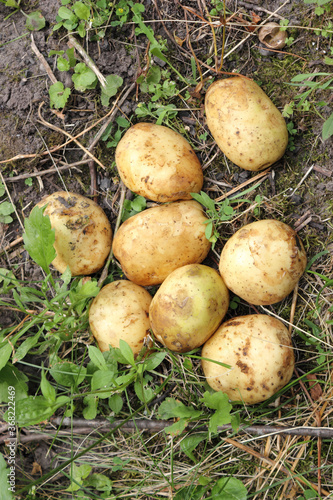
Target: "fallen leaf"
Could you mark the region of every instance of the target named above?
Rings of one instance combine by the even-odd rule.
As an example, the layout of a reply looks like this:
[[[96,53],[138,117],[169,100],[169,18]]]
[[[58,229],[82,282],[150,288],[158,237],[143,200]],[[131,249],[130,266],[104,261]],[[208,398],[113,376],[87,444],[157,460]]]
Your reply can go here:
[[[315,374],[309,374],[307,375],[306,376],[307,380],[312,382],[313,380],[313,383],[310,383],[309,387],[311,398],[315,401],[317,401],[322,395],[322,390],[320,385]]]
[[[33,466],[32,470],[31,475],[40,474],[42,477],[42,469],[40,465],[36,462],[33,462]]]

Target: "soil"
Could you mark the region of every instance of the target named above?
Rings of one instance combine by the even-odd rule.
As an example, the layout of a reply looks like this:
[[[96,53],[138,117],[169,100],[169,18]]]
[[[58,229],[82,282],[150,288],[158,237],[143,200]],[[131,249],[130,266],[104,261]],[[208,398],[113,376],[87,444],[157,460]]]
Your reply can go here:
[[[51,83],[43,65],[31,48],[32,36],[39,51],[48,63],[56,79],[68,86],[72,84],[69,72],[59,72],[55,65],[55,56],[49,56],[50,50],[67,50],[66,31],[52,32],[56,15],[61,3],[56,0],[39,0],[32,8],[29,2],[22,2],[21,7],[26,14],[38,8],[46,20],[46,27],[40,31],[26,32],[24,15],[18,12],[8,17],[14,10],[0,3],[0,162],[0,170],[21,221],[28,215],[34,203],[48,193],[63,189],[65,183],[68,190],[89,196],[95,195],[114,226],[117,214],[113,204],[119,192],[119,177],[114,164],[114,148],[106,148],[106,142],[99,141],[93,150],[94,155],[104,164],[105,171],[99,166],[79,165],[58,173],[55,167],[80,161],[84,154],[79,146],[71,144],[54,150],[65,141],[65,135],[41,123],[39,113],[48,122],[74,136],[103,116],[112,108],[101,106],[99,88],[81,93],[73,89],[70,99],[62,113],[50,108],[48,90]],[[326,101],[326,105],[320,108],[320,117],[312,105],[309,111],[297,112],[292,119],[296,133],[293,137],[293,145],[272,169],[269,178],[259,189],[264,201],[261,208],[263,216],[278,218],[295,227],[300,219],[299,233],[306,247],[309,259],[324,250],[329,252],[318,263],[315,270],[332,276],[333,261],[332,204],[333,182],[333,140],[322,141],[321,134],[323,121],[331,112],[329,95],[323,90],[312,96],[313,102]],[[278,22],[282,19],[289,19],[289,35],[295,38],[294,43],[282,52],[272,52],[260,44],[255,34],[243,26],[228,24],[226,31],[226,55],[222,70],[230,73],[237,71],[258,81],[280,110],[298,94],[298,89],[288,85],[292,77],[300,73],[331,71],[324,61],[325,55],[330,54],[331,38],[322,37],[300,27],[317,27],[323,20],[314,15],[313,8],[302,1],[287,2],[254,0],[250,2],[227,2],[228,10],[242,14],[244,20],[251,19],[251,12],[264,19],[281,7],[270,20]],[[169,59],[184,77],[192,77],[191,49],[187,40],[189,25],[191,30],[191,45],[199,61],[207,61],[207,54],[214,54],[211,27],[201,24],[197,29],[187,22],[198,22],[205,16],[204,1],[182,3],[186,10],[176,0],[156,1],[146,0],[145,19],[150,20],[156,37],[167,41]],[[178,126],[191,141],[205,169],[205,191],[215,198],[255,175],[227,162],[212,139],[206,126],[203,105],[207,81],[202,88],[191,88],[192,96],[187,103],[176,97],[169,100],[182,110],[177,114]],[[98,42],[89,41],[89,54],[103,75],[116,74],[123,78],[123,89],[134,83],[146,64],[147,40],[143,35],[136,35],[132,24],[107,29],[105,37]],[[40,274],[21,246],[11,246],[22,234],[22,228],[14,213],[14,221],[0,226],[0,246],[5,250],[0,257],[0,266],[17,270],[23,279],[39,280]],[[133,124],[140,120],[134,113],[139,102],[150,102],[150,96],[135,88],[121,104],[118,115],[127,117]],[[44,473],[50,466],[42,444],[32,448],[35,458],[22,457],[43,464]],[[100,125],[79,138],[84,146],[90,145]],[[7,326],[16,320],[8,311],[0,311],[0,324]],[[202,64],[201,68],[205,78],[216,77],[215,71]],[[156,57],[151,63],[165,69],[165,63]],[[220,29],[217,42],[220,49],[222,41]],[[172,74],[180,89],[184,85]],[[238,45],[232,53],[228,55],[228,48]],[[233,232],[240,224],[236,222],[229,231]],[[92,190],[96,175],[97,193]],[[221,248],[221,242],[216,248],[217,253]],[[247,223],[244,216],[240,223]],[[87,48],[85,40],[79,40]]]

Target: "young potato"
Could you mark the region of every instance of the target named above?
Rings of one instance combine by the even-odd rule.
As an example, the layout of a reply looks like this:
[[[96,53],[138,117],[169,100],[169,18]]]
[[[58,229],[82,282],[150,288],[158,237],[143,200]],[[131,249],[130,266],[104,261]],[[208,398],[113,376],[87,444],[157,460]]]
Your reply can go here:
[[[260,305],[266,305],[273,304],[282,300],[293,290],[305,269],[307,260],[303,245],[296,232],[289,226],[277,220],[264,219],[249,224],[240,229],[226,242],[220,257],[219,270],[228,288],[237,295],[251,304]]]
[[[221,322],[227,311],[229,304],[229,292],[218,272],[208,266],[197,264],[191,264],[177,269],[166,278],[155,295],[151,303],[149,313],[152,329],[157,340],[172,351],[181,352],[187,352],[200,346],[212,335]]]
[[[52,264],[60,273],[64,272],[68,265],[73,276],[93,274],[103,267],[105,261],[111,249],[112,239],[112,230],[108,219],[102,208],[93,201],[85,197],[71,192],[60,191],[44,197],[37,205],[42,208],[46,205],[44,214],[49,216],[51,225],[55,230],[55,241],[54,246],[57,255]]]
[[[283,116],[270,99],[254,81],[241,77],[233,77],[215,81],[208,89],[205,100],[205,107],[207,124],[218,146],[231,161],[243,169],[254,171],[259,171],[273,164],[283,156],[288,143],[288,132]]]
[[[294,367],[294,354],[288,330],[281,321],[270,316],[262,314],[255,314],[236,317],[223,323],[205,344],[202,349],[202,368],[208,384],[215,390],[225,392],[232,401],[241,401],[247,404],[259,403],[271,397],[288,383],[293,373]],[[230,365],[229,369],[207,359]]]
[[[167,127],[150,123],[139,123],[130,127],[117,145],[115,159],[119,174],[124,184],[132,191],[148,199],[159,202],[165,202],[191,199],[191,192],[200,192],[203,184],[203,174],[201,165],[194,151],[186,139],[178,133]]]
[[[144,288],[129,281],[123,280],[118,280],[104,286],[92,302],[89,312],[89,322],[92,333],[97,342],[99,347],[102,352],[109,350],[109,344],[113,347],[119,347],[119,339],[128,342],[135,356],[139,353],[148,334],[150,326],[149,315],[149,308],[152,298],[150,294]]]
[[[120,227],[115,236],[113,243],[113,251],[120,264],[127,278],[140,285],[145,286],[160,284],[171,272],[180,267],[189,264],[202,262],[209,252],[211,244],[205,236],[205,223],[207,219],[200,204],[193,200],[191,201],[180,201],[147,209],[127,219]]]

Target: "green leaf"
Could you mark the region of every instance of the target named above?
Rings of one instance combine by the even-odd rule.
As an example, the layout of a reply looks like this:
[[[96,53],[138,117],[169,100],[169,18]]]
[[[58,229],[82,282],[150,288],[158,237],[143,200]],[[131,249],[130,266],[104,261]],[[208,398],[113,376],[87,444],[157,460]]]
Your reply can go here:
[[[106,77],[106,84],[105,86],[101,88],[101,99],[103,106],[108,106],[109,102],[109,99],[115,95],[123,83],[123,79],[117,75],[112,74],[107,76]]]
[[[140,401],[144,403],[148,402],[152,399],[154,395],[154,390],[153,392],[152,388],[146,386],[146,381],[138,378],[134,383],[134,389],[137,396]]]
[[[322,137],[324,141],[331,137],[333,134],[333,112],[325,122],[324,121],[322,132]]]
[[[135,365],[134,356],[133,352],[130,346],[124,340],[120,339],[119,342],[119,348],[121,352],[121,353],[128,363],[132,365],[133,366]]]
[[[107,370],[106,360],[105,360],[103,355],[101,351],[97,347],[90,345],[88,348],[88,353],[91,360],[96,367],[100,370]]]
[[[64,491],[74,492],[80,490],[82,485],[83,485],[83,480],[88,477],[92,470],[91,466],[87,464],[84,464],[79,467],[73,462],[71,472],[72,472],[71,479],[71,485]]]
[[[79,1],[78,1],[74,3],[73,8],[73,9],[75,13],[78,18],[84,20],[88,20],[90,16],[90,11],[89,9],[86,5]]]
[[[97,78],[93,71],[89,68],[83,63],[77,63],[74,69],[75,73],[71,76],[76,90],[83,92],[87,89],[95,88],[97,82]]]
[[[194,449],[198,446],[198,444],[205,440],[208,440],[208,436],[207,433],[203,433],[199,434],[194,434],[187,436],[181,441],[180,446],[181,450],[192,460],[196,463],[197,461],[194,455],[193,454]]]
[[[149,356],[144,362],[144,370],[150,371],[153,370],[162,363],[166,355],[166,352],[160,351],[161,352],[156,352]]]
[[[71,10],[66,7],[63,6],[59,8],[58,12],[58,16],[59,16],[63,19],[72,20],[70,21],[75,22],[77,19],[75,15]]]
[[[67,387],[76,387],[82,383],[85,378],[87,369],[83,366],[80,366],[70,361],[63,361],[59,358],[59,362],[53,363],[50,369],[50,373],[56,382],[61,385]]]
[[[20,0],[18,2],[15,0],[6,0],[5,5],[8,7],[16,8],[17,9],[19,8]]]
[[[188,421],[185,419],[180,419],[180,420],[169,426],[164,429],[164,431],[172,436],[177,436],[182,433],[185,429],[187,425]]]
[[[95,418],[97,414],[97,410],[98,406],[99,398],[97,395],[90,394],[83,398],[84,405],[85,404],[86,405],[83,410],[83,417],[88,420],[91,420]]]
[[[27,395],[28,389],[27,380],[28,382],[28,377],[17,369],[17,368],[9,363],[0,371],[0,403],[8,403],[9,399],[8,388],[13,386],[15,389],[15,397],[17,400],[24,399]]]
[[[85,482],[85,486],[89,486],[99,491],[106,492],[109,496],[110,495],[112,488],[112,482],[108,477],[103,474],[97,473],[93,473],[95,474],[90,475]]]
[[[69,63],[71,68],[75,66],[76,62],[75,54],[74,49],[74,47],[73,47],[66,50],[66,54],[68,58]]]
[[[138,196],[134,198],[134,199],[131,203],[132,209],[136,211],[137,212],[139,212],[146,208],[146,199],[142,196]]]
[[[162,402],[159,408],[158,413],[159,418],[165,420],[172,418],[196,418],[200,416],[202,412],[200,410],[196,410],[192,407],[186,407],[183,403],[172,398],[168,398],[163,402]]]
[[[50,404],[43,396],[29,396],[29,397],[16,401],[16,422],[19,427],[24,427],[24,426],[37,424],[50,418],[55,412],[59,408],[70,402],[70,398],[66,397],[58,398],[54,404]],[[8,410],[3,417],[7,422],[8,414]]]
[[[29,217],[25,219],[24,223],[25,231],[23,235],[24,246],[32,259],[48,274],[49,272],[49,266],[56,256],[56,253],[53,245],[55,241],[55,231],[51,227],[50,217],[44,215],[45,208],[40,208],[36,205],[32,210]]]
[[[8,482],[11,480],[10,473],[13,472],[14,474],[13,478],[15,478],[15,463],[11,463],[11,469],[7,468],[7,464],[1,452],[0,455],[0,472],[1,496],[1,500],[14,500],[12,493],[15,493],[15,485],[16,484],[12,485]],[[15,479],[13,479],[13,480],[15,484]]]
[[[44,18],[40,11],[36,11],[27,15],[26,22],[26,28],[31,31],[38,31],[44,28],[46,23]]]
[[[50,103],[51,108],[53,107],[60,108],[64,108],[66,104],[71,93],[71,89],[69,87],[65,89],[63,83],[58,81],[52,85],[51,85],[49,89]]]
[[[68,60],[63,57],[58,57],[57,62],[57,69],[60,71],[67,71],[70,69],[70,65]]]
[[[29,337],[25,340],[22,343],[16,350],[15,353],[13,360],[14,363],[23,359],[37,343],[40,336],[43,330],[43,328],[42,328],[33,336]]]
[[[230,411],[232,410],[232,406],[229,402],[229,398],[225,393],[221,392],[209,393],[211,392],[206,391],[201,401],[203,401],[208,408],[214,409],[218,410],[210,417],[209,424],[209,428],[210,432],[214,434],[217,433],[217,427],[231,422],[231,418]]]
[[[5,201],[0,204],[0,214],[5,216],[10,214],[14,212],[15,210],[12,204],[12,203]]]
[[[211,497],[217,500],[247,500],[247,491],[245,487],[241,481],[235,478],[231,477],[232,478],[223,478],[219,479],[213,488],[211,493]]]
[[[115,373],[111,371],[107,370],[97,370],[93,375],[91,381],[91,387],[92,391],[98,391],[102,389],[106,390],[98,394],[101,399],[105,399],[110,397],[111,390],[114,385],[114,379]]]
[[[54,388],[46,378],[46,375],[44,369],[41,374],[41,390],[44,397],[47,401],[51,405],[55,403],[56,399],[56,392]]]
[[[123,400],[120,394],[116,393],[111,396],[110,397],[108,403],[110,408],[116,415],[119,414],[122,409],[123,405]]]
[[[4,340],[0,345],[0,370],[2,370],[5,366],[10,358],[10,357],[12,353],[12,347],[8,340]]]

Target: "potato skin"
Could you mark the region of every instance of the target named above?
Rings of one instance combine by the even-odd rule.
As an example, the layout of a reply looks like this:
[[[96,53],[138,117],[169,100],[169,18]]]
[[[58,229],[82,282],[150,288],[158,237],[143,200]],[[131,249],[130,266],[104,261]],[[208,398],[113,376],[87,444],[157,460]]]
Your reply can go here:
[[[124,184],[133,192],[151,200],[159,202],[169,202],[183,199],[191,200],[191,192],[200,192],[203,184],[203,174],[201,165],[193,149],[185,138],[168,127],[149,123],[139,123],[129,128],[118,144],[116,150],[115,159],[119,174]]]
[[[140,285],[145,286],[160,284],[171,272],[180,267],[192,263],[199,263],[203,261],[209,252],[211,244],[205,236],[205,223],[207,219],[200,204],[193,200],[191,201],[179,201],[168,204],[150,208],[129,218],[121,225],[114,238],[113,245],[113,251],[128,279]]]
[[[55,229],[55,240],[54,247],[58,256],[51,263],[61,274],[69,267],[73,276],[93,274],[103,267],[105,261],[111,249],[112,239],[112,230],[108,219],[102,208],[88,198],[71,192],[59,191],[43,198],[37,205],[42,208],[47,204],[44,214],[49,216],[51,223],[51,227]]]
[[[126,280],[117,280],[103,287],[93,301],[89,311],[89,322],[91,330],[102,352],[109,350],[109,344],[113,347],[119,347],[119,340],[121,339],[127,342],[136,356],[139,353],[143,345],[145,339],[149,332],[150,325],[149,316],[149,308],[152,298],[148,291],[138,285]]]
[[[237,295],[248,302],[255,305],[266,305],[273,304],[282,300],[293,290],[305,269],[307,260],[303,245],[296,232],[288,225],[274,219],[265,219],[248,224],[240,229],[228,240],[223,249],[220,257],[219,270],[228,288]]]
[[[229,306],[229,292],[218,272],[207,266],[199,264],[191,264],[177,269],[166,278],[155,295],[150,306],[149,315],[153,332],[157,340],[172,351],[181,352],[187,352],[200,346],[211,336],[218,327],[226,313]]]
[[[208,89],[205,99],[205,107],[207,124],[218,146],[229,159],[241,168],[252,171],[259,171],[273,164],[283,156],[288,143],[288,132],[283,116],[270,99],[254,81],[240,77],[233,77],[215,81]]]
[[[287,329],[280,320],[264,314],[255,314],[236,317],[223,323],[205,344],[202,349],[202,357],[214,360],[231,366],[231,370],[215,363],[202,359],[202,368],[208,384],[215,390],[225,392],[232,401],[242,401],[247,404],[253,404],[261,402],[272,396],[290,381],[294,367],[294,354],[289,334]]]

